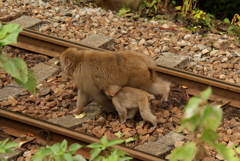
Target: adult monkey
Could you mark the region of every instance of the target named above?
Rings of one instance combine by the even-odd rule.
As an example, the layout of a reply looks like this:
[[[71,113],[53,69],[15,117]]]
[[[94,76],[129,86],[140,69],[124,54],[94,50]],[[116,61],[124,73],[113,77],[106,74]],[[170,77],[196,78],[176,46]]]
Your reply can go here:
[[[79,50],[75,48],[69,48],[60,54],[60,60],[62,71],[68,76],[72,77],[78,89],[77,103],[76,108],[73,112],[77,114],[81,112],[84,106],[88,104],[90,98],[103,107],[106,111],[111,112],[116,112],[116,110],[111,102],[102,90],[106,88],[108,85],[113,84],[117,85],[121,87],[127,86],[142,89],[152,94],[156,95],[160,94],[164,96],[162,96],[161,101],[167,101],[170,88],[170,83],[163,80],[157,77],[155,69],[156,69],[156,65],[155,61],[148,56],[138,52],[132,51],[123,51],[119,52],[88,50]]]

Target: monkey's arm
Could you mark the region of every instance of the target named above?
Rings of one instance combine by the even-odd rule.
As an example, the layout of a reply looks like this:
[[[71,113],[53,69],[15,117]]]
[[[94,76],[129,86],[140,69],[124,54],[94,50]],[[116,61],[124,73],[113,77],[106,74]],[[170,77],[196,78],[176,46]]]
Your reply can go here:
[[[89,103],[89,99],[90,99],[89,95],[88,95],[80,90],[79,88],[78,91],[77,98],[76,109],[72,111],[74,112],[72,113],[78,114],[82,112],[83,108],[84,107]]]
[[[120,119],[120,123],[122,124],[126,122],[127,116],[127,109],[121,105],[120,100],[116,98],[115,99],[116,95],[112,100],[113,103],[119,115]]]

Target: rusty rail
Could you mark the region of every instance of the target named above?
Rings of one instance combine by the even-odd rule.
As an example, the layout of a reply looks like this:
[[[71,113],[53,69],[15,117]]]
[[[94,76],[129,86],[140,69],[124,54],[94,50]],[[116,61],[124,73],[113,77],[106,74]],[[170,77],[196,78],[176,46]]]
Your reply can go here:
[[[213,90],[213,94],[211,97],[212,100],[219,99],[228,100],[230,101],[230,105],[236,107],[240,108],[240,86],[215,79],[203,76],[198,75],[193,73],[178,69],[159,65],[157,70],[158,70],[160,76],[172,82],[175,82],[185,86],[189,87],[187,91],[190,95],[197,95],[209,86],[211,86]],[[30,30],[24,29],[20,34],[18,38],[18,44],[11,44],[13,46],[32,51],[38,53],[54,57],[58,56],[60,53],[69,47],[75,47],[81,49],[92,49],[105,51],[103,49],[87,46],[86,45],[70,41],[54,37],[34,31]]]
[[[158,74],[165,79],[188,87],[187,92],[188,94],[193,95],[199,95],[200,92],[204,90],[208,87],[210,86],[212,89],[213,93],[210,98],[210,100],[214,100],[219,99],[223,100],[227,100],[231,103],[228,105],[235,107],[240,108],[240,86],[216,79],[215,79],[208,77],[199,75],[186,71],[180,69],[172,68],[164,66],[159,66],[158,70],[159,72]]]
[[[5,132],[14,136],[18,137],[22,134],[29,133],[34,134],[34,137],[41,139],[42,137],[40,133],[39,132],[43,129],[49,131],[51,136],[51,142],[49,143],[60,142],[65,139],[67,140],[69,144],[76,143],[80,143],[78,144],[84,145],[96,142],[99,142],[99,139],[95,137],[63,127],[49,122],[40,120],[33,118],[17,113],[5,110],[4,109],[0,109],[0,122],[1,128],[3,128]],[[138,151],[139,150],[136,150],[119,145],[115,145],[114,147],[124,151],[130,154],[134,159],[134,160],[155,161],[163,161],[165,160],[159,158],[156,156]],[[78,154],[80,154],[84,157],[88,159],[90,158],[89,153],[91,149],[84,147],[78,151]]]
[[[13,46],[27,50],[41,54],[53,57],[55,57],[59,55],[59,53],[63,52],[65,50],[70,47],[75,47],[81,49],[91,49],[104,51],[104,49],[96,48],[97,47],[92,47],[82,44],[67,40],[54,37],[38,32],[31,30],[25,29],[19,34],[17,43],[15,44],[11,44],[11,46]]]

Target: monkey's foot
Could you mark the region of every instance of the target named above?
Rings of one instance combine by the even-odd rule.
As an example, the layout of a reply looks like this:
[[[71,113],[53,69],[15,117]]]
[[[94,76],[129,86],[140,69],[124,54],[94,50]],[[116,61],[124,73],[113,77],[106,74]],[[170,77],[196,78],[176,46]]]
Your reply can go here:
[[[72,114],[77,114],[77,115],[81,113],[81,110],[75,109],[67,113]]]

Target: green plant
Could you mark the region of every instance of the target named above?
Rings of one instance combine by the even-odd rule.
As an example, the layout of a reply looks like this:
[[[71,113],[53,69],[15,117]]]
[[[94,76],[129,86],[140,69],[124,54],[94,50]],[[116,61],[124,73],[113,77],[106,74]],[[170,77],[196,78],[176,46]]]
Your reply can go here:
[[[141,7],[145,7],[149,8],[149,9],[154,11],[155,14],[158,10],[158,6],[157,3],[158,5],[158,0],[150,0],[150,3],[149,0],[143,0],[143,6]]]
[[[122,7],[118,12],[119,17],[120,16],[124,15],[129,12],[131,11],[131,9],[126,7]]]
[[[9,139],[4,139],[4,140],[0,142],[0,154],[3,153],[9,153],[13,152],[11,149],[18,146],[20,144],[13,142],[11,142],[7,143]],[[7,161],[7,159],[0,159],[1,160]]]
[[[234,35],[240,37],[240,26],[232,25],[228,28],[227,34],[228,33],[230,35]]]
[[[68,144],[66,140],[63,140],[62,143],[57,143],[51,146],[41,147],[34,155],[31,159],[31,160],[36,161],[46,161],[44,160],[51,161],[87,161],[80,155],[74,155],[75,152],[82,147],[82,146],[76,143],[73,144],[67,149]],[[86,146],[87,147],[92,149],[90,153],[90,161],[92,160],[97,161],[126,161],[132,159],[132,157],[125,156],[127,153],[116,148],[108,148],[111,146],[119,144],[125,141],[123,140],[113,140],[109,141],[107,140],[107,136],[105,135],[100,141],[100,143],[93,143]],[[100,152],[104,152],[104,156],[99,156]]]
[[[185,108],[185,114],[183,118],[180,126],[179,131],[183,131],[186,127],[194,134],[196,141],[194,142],[186,142],[183,146],[172,151],[170,155],[170,161],[176,161],[180,159],[184,161],[199,160],[203,160],[206,155],[206,151],[204,147],[207,144],[211,146],[225,159],[229,161],[239,161],[239,158],[237,156],[240,152],[240,147],[227,147],[223,144],[218,142],[218,135],[216,131],[220,125],[222,120],[222,110],[220,106],[211,106],[206,102],[210,96],[212,92],[210,87],[203,91],[200,95],[200,97],[192,97],[188,102]]]
[[[182,8],[181,6],[183,15],[186,15],[188,12],[189,10],[191,12],[196,6],[197,0],[183,0],[183,4]]]
[[[0,49],[0,69],[3,69],[12,76],[15,80],[17,84],[28,90],[34,94],[36,93],[35,89],[36,85],[36,80],[35,75],[33,71],[28,71],[28,69],[26,64],[22,59],[18,58],[11,58],[4,52],[3,52],[1,48]],[[21,32],[23,28],[18,25],[13,23],[2,26],[1,22],[0,25],[0,47],[11,44],[16,43],[19,32]]]
[[[94,160],[95,161],[123,161],[132,159],[132,157],[125,156],[127,153],[116,148],[113,148],[107,149],[111,146],[119,144],[124,142],[124,140],[112,140],[108,141],[107,138],[106,134],[100,141],[100,143],[93,143],[86,146],[87,147],[93,149],[90,152],[90,161]],[[99,155],[102,151],[104,155],[105,156],[99,156]]]
[[[67,145],[68,145],[67,141],[65,139],[61,142],[63,143],[57,143],[51,146],[41,147],[34,155],[31,159],[31,160],[36,161],[45,161],[43,160],[52,161],[85,161],[87,160],[80,155],[72,155],[74,154],[76,150],[80,149],[82,146],[76,143],[72,144],[67,150]]]

